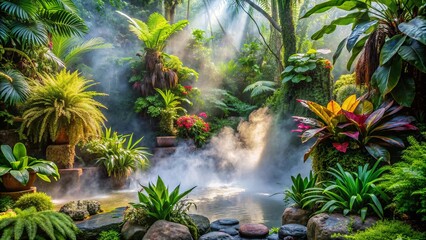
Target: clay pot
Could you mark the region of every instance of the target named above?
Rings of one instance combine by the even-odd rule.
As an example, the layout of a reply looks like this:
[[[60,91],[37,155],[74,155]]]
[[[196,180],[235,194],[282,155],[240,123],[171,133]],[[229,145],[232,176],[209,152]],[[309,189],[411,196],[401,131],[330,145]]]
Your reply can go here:
[[[29,174],[29,180],[27,184],[25,185],[22,184],[18,181],[9,173],[6,174],[2,176],[2,180],[4,187],[6,190],[11,192],[27,190],[31,188],[33,186],[36,179],[36,174],[34,171],[30,171]]]
[[[177,145],[177,141],[176,136],[161,136],[156,138],[158,148],[159,147],[173,147]]]

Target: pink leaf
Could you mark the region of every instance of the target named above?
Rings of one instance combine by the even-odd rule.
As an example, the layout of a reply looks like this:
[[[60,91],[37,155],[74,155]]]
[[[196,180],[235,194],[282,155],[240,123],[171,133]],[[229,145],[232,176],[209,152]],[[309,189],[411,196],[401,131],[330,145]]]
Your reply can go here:
[[[341,152],[346,153],[347,149],[349,145],[349,142],[339,143],[335,142],[337,143],[332,143],[333,147],[337,150]]]

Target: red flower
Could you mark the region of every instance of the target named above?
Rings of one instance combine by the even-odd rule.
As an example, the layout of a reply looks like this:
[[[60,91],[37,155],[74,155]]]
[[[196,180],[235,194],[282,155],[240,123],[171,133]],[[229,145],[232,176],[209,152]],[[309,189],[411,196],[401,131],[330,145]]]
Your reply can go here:
[[[184,87],[189,93],[192,89],[192,86],[184,86]]]
[[[347,149],[349,145],[349,142],[346,142],[342,143],[332,143],[332,144],[336,150],[337,150],[341,152],[346,153]]]
[[[207,114],[204,112],[202,112],[197,115],[202,118],[207,118]]]

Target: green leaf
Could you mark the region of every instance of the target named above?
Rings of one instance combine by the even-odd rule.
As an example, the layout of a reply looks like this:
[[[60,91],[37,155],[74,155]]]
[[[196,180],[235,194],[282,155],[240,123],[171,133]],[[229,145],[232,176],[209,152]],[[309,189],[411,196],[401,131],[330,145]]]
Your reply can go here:
[[[336,50],[336,51],[333,56],[333,63],[334,65],[337,59],[340,55],[346,43],[347,38],[344,38],[339,44]]]
[[[426,73],[426,46],[422,44],[415,40],[410,39],[403,45],[398,49],[398,53],[401,57],[404,60],[415,66],[416,68],[425,73]]]
[[[413,78],[404,78],[399,80],[398,83],[396,87],[392,90],[391,94],[392,96],[399,105],[407,107],[410,107],[415,97],[415,82]]]
[[[294,68],[294,66],[292,65],[288,66],[287,66],[282,73],[287,73],[291,72]]]
[[[406,38],[407,37],[400,34],[394,36],[390,39],[386,41],[381,50],[380,55],[380,65],[384,65],[385,64],[390,60],[391,60],[394,55],[399,51],[399,49],[402,45],[406,39]]]
[[[12,148],[8,145],[1,145],[1,148],[0,146],[1,151],[6,159],[7,160],[11,163],[12,162],[16,161],[16,160],[13,154]]]
[[[399,30],[407,35],[412,38],[420,42],[425,45],[426,45],[426,17],[422,16],[417,16],[417,17],[408,22],[404,22],[398,25]]]
[[[292,75],[288,75],[283,78],[282,83],[285,83],[291,80],[292,80],[292,78],[296,75],[290,74]]]
[[[24,185],[26,185],[28,183],[29,177],[29,172],[27,170],[23,169],[24,170],[11,170],[10,173],[17,181]]]
[[[368,35],[364,37],[357,42],[352,50],[352,54],[349,60],[348,61],[347,66],[347,70],[350,71],[352,64],[356,58],[359,54],[364,48],[365,43],[369,37]]]
[[[374,21],[370,21],[362,22],[356,25],[354,29],[352,31],[349,37],[348,36],[347,44],[346,46],[348,51],[351,51],[355,45],[358,39],[361,35],[371,27],[375,25],[379,21],[375,20]]]
[[[10,167],[0,166],[0,176],[2,176],[7,173],[11,170],[12,170]]]
[[[356,8],[366,8],[366,4],[360,1],[350,0],[351,1],[345,0],[330,0],[332,1],[327,1],[316,5],[308,11],[301,17],[304,18],[311,16],[312,14],[325,12],[326,11],[334,7],[338,7],[339,8],[347,11],[352,10]]]
[[[27,153],[25,145],[22,143],[19,142],[15,144],[13,149],[13,153],[16,159],[21,159],[22,157],[26,157],[27,155]]]
[[[329,34],[335,31],[336,27],[336,25],[327,25],[323,27],[318,31],[316,32],[311,36],[312,41],[313,40],[317,40],[323,37],[324,34]]]
[[[372,83],[373,81],[376,86],[378,86],[380,92],[382,96],[384,96],[393,90],[394,88],[398,83],[401,74],[402,64],[402,60],[400,57],[396,57],[391,62],[386,65],[378,67],[372,76]]]

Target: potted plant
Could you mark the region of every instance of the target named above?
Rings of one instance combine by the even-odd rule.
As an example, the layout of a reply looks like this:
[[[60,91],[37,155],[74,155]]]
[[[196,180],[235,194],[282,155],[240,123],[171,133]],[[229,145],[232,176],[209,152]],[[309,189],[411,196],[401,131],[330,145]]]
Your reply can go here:
[[[91,137],[100,135],[105,118],[100,109],[106,107],[94,99],[95,96],[103,96],[104,94],[93,91],[86,90],[95,84],[81,76],[77,71],[72,73],[64,69],[55,76],[46,73],[41,76],[42,82],[35,81],[32,88],[32,92],[25,104],[20,134],[25,134],[31,140],[35,142],[40,142],[49,140],[62,146],[49,146],[46,153],[47,159],[55,161],[60,168],[72,168],[75,154],[75,145],[80,141],[84,141]]]
[[[208,123],[203,120],[208,116],[203,112],[198,115],[186,115],[182,116],[177,119],[177,126],[178,136],[185,139],[192,139],[197,147],[200,147],[204,145],[208,139],[209,135],[210,127]]]
[[[159,93],[163,101],[163,105],[160,108],[160,116],[159,114],[160,120],[159,125],[160,129],[160,133],[162,136],[157,137],[157,145],[160,147],[168,147],[175,146],[176,142],[176,133],[177,133],[174,122],[178,116],[178,111],[182,111],[186,114],[186,110],[182,107],[180,105],[183,100],[191,104],[188,99],[179,97],[173,93],[169,90],[162,91],[161,89],[156,88],[155,90]]]
[[[133,142],[133,134],[123,135],[116,132],[112,132],[111,128],[105,130],[105,134],[99,139],[95,139],[88,142],[85,147],[89,153],[93,153],[99,156],[96,160],[98,164],[103,165],[109,177],[112,177],[112,187],[115,189],[119,189],[123,187],[131,173],[139,169],[145,169],[149,164],[148,156],[152,154],[148,152],[146,147],[136,146],[141,142],[143,138],[141,138]]]
[[[26,146],[19,142],[14,145],[13,149],[8,145],[1,145],[0,166],[0,174],[2,183],[7,191],[17,191],[28,190],[33,186],[36,176],[40,177],[44,181],[50,182],[49,177],[53,177],[56,181],[60,176],[56,164],[52,162],[34,158],[27,155]]]

